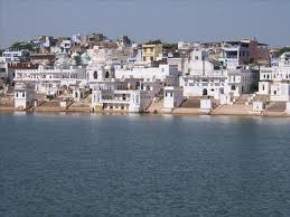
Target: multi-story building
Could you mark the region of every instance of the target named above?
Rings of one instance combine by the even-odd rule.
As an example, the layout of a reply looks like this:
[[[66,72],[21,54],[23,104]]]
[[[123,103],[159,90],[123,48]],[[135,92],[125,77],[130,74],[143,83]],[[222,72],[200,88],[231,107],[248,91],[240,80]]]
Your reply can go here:
[[[39,67],[38,69],[23,69],[15,70],[15,77],[14,81],[17,83],[27,83],[34,84],[36,93],[48,95],[57,95],[61,87],[80,86],[86,86],[86,70],[83,68],[73,68],[73,67],[65,69]]]
[[[216,99],[220,99],[223,94],[232,98],[237,97],[244,93],[249,93],[256,81],[258,83],[258,73],[252,70],[245,66],[237,68],[227,68],[220,63],[216,61],[209,59],[206,51],[202,49],[196,49],[192,51],[190,59],[188,66],[188,73],[180,78],[180,86],[183,87],[183,93],[185,97],[196,96],[211,96]]]
[[[24,50],[5,50],[2,55],[5,58],[6,62],[10,63],[11,62],[20,62],[29,60],[30,53],[28,52],[30,51]]]
[[[222,56],[219,60],[228,68],[235,68],[252,63],[267,65],[270,64],[270,55],[268,49],[268,45],[266,44],[260,43],[255,40],[254,40],[244,39],[246,40],[236,41],[228,41],[223,43],[222,48],[223,49]]]
[[[88,83],[92,91],[92,101],[91,105],[93,110],[115,111],[130,112],[140,112],[145,111],[152,101],[154,97],[159,95],[161,91],[161,81],[158,79],[144,79],[140,74],[136,74],[136,76],[132,76],[132,71],[130,75],[124,73],[118,70],[122,69],[116,69],[111,65],[95,65],[97,66],[88,68],[87,73],[87,77]]]
[[[145,81],[153,82],[157,80],[164,84],[172,86],[177,86],[178,84],[178,77],[179,75],[178,66],[175,65],[161,64],[157,67],[138,66],[134,66],[129,68],[120,68],[115,70],[115,77],[119,79],[131,78],[142,79]]]
[[[0,79],[3,79],[8,78],[8,64],[5,58],[4,57],[0,57]]]
[[[142,57],[144,62],[148,62],[157,61],[162,55],[162,44],[160,43],[154,43],[150,44],[143,44],[142,47]]]
[[[98,89],[97,87],[93,89],[92,94],[92,104],[93,110],[97,110],[99,108],[100,110],[107,111],[111,111],[134,112],[145,112],[146,109],[150,106],[152,99],[152,97],[149,91],[137,90],[130,90],[120,89],[122,90],[114,89]]]
[[[290,52],[286,52],[281,56],[277,65],[274,65],[270,67],[261,67],[260,71],[260,75],[259,90],[257,94],[262,95],[266,95],[270,96],[270,101],[284,101],[286,102],[290,100]]]

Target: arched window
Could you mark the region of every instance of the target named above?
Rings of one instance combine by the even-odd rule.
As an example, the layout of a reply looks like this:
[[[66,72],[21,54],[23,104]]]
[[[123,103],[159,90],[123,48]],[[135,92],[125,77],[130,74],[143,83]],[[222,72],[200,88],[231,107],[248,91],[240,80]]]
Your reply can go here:
[[[95,70],[93,75],[94,79],[98,79],[98,72],[96,71]]]
[[[109,78],[110,76],[110,75],[109,71],[106,71],[105,76],[105,78]]]

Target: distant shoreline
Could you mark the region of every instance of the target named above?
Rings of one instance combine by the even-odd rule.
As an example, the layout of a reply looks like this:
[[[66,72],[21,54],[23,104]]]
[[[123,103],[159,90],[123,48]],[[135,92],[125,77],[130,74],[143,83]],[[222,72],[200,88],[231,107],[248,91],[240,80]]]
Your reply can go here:
[[[70,110],[62,110],[61,108],[57,109],[46,110],[34,111],[27,111],[15,110],[14,108],[10,107],[0,107],[0,114],[11,113],[25,113],[30,114],[34,113],[39,114],[43,113],[58,114],[96,114],[113,115],[117,114],[128,115],[132,114],[149,115],[157,116],[160,115],[184,116],[226,116],[247,117],[271,117],[290,118],[290,114],[279,112],[267,112],[263,114],[255,113],[243,113],[239,112],[223,113],[210,113],[212,112],[207,113],[195,111],[195,112],[159,112],[153,113],[155,112],[147,112],[133,113],[117,111],[102,111],[96,112],[80,110],[68,111]]]

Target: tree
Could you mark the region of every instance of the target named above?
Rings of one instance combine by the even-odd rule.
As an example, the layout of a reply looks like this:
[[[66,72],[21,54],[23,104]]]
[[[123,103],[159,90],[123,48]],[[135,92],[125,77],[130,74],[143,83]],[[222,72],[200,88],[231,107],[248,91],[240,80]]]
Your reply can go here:
[[[36,49],[36,48],[32,43],[28,42],[15,42],[15,44],[14,42],[10,48],[17,50],[24,50],[35,51]]]
[[[173,50],[177,50],[178,46],[178,44],[176,43],[164,43],[163,45],[163,49]]]
[[[77,56],[74,56],[74,59],[77,66],[81,65],[82,63],[81,57],[79,55],[75,55]]]
[[[159,40],[150,40],[144,44],[162,44],[161,40],[157,39]]]
[[[278,52],[279,57],[280,56],[284,53],[286,52],[290,52],[290,47],[285,47],[281,48]]]

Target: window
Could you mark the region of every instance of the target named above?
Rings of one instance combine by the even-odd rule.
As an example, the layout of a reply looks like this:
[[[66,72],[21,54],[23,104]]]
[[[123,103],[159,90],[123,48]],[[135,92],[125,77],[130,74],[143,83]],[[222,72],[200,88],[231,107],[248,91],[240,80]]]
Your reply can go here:
[[[110,74],[108,71],[106,71],[105,76],[105,78],[109,78]]]
[[[195,60],[198,60],[200,58],[197,56],[195,56]]]
[[[94,71],[94,76],[93,74],[95,80],[96,79],[98,78],[98,72],[96,71]]]
[[[231,88],[231,90],[234,90],[232,91],[236,90],[236,86],[234,85],[232,85]]]
[[[237,51],[227,51],[226,53],[226,57],[230,59],[236,59],[238,55]]]

